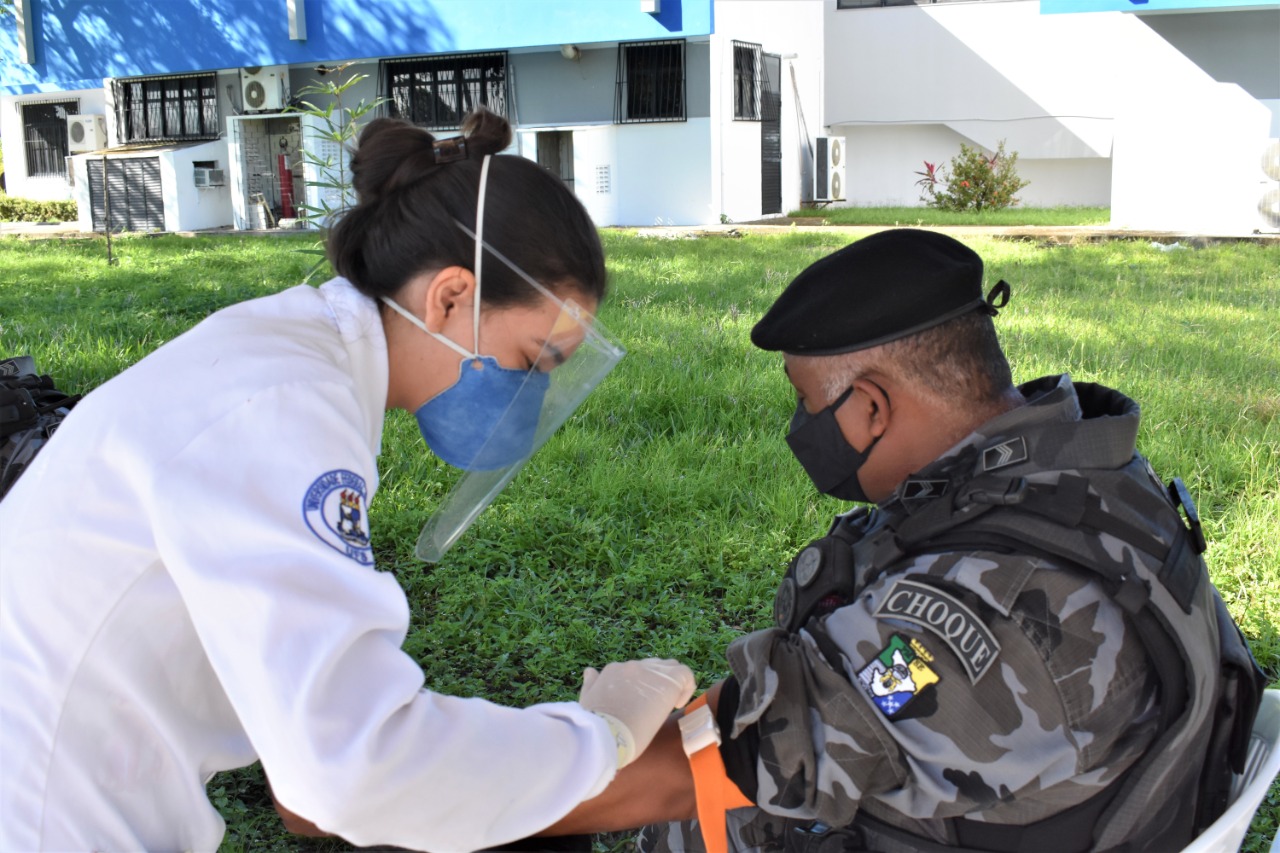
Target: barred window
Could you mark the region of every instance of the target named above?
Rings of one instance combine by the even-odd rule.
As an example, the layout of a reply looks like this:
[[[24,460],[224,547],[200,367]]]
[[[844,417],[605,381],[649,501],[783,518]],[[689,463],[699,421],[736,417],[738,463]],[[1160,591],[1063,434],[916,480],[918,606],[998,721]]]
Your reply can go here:
[[[733,45],[734,67],[734,120],[761,120],[761,45],[735,41]]]
[[[145,78],[128,78],[116,81],[118,124],[123,142],[134,142],[216,138],[219,134],[219,118],[217,98],[217,77],[215,73],[198,75]]]
[[[508,117],[507,52],[489,52],[385,61],[384,91],[389,93],[389,110],[392,115],[429,130],[458,128],[467,113],[481,105],[504,117]]]
[[[24,144],[28,177],[66,177],[66,158],[69,153],[67,131],[67,116],[77,114],[79,110],[79,100],[22,105]]]
[[[685,40],[669,40],[619,44],[615,107],[615,120],[619,122],[635,122],[682,121],[686,120],[684,58]]]

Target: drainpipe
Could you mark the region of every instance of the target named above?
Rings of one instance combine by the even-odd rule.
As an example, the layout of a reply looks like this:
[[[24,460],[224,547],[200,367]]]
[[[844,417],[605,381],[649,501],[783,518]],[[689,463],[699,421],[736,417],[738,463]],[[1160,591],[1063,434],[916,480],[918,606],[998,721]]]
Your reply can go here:
[[[806,175],[805,163],[801,163],[800,178],[801,182],[800,191],[800,198],[801,202],[813,200],[805,196],[812,196],[813,172],[816,165],[815,160],[814,144],[808,130],[803,110],[803,103],[793,60],[797,57],[796,53],[782,57],[787,60],[796,104],[796,112],[802,139],[808,155],[808,168],[807,172],[809,180],[805,181]]]
[[[102,161],[103,168],[104,222],[106,234],[107,258],[108,266],[116,265],[116,260],[112,254],[112,228],[109,193],[108,159],[104,153]]]
[[[716,121],[714,126],[717,134],[718,151],[717,152],[719,179],[719,197],[718,211],[713,213],[716,223],[725,213],[725,188],[724,139],[725,128],[724,119],[724,76],[723,35],[716,41],[719,47],[717,60],[718,70],[718,80],[716,88]]]

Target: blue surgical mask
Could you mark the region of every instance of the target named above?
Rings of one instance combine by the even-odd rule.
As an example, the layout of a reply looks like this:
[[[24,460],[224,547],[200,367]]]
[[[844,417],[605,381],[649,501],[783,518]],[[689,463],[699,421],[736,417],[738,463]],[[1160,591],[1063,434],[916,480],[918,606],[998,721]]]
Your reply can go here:
[[[383,302],[425,332],[462,356],[457,381],[414,411],[421,432],[431,450],[447,464],[468,471],[490,471],[516,464],[532,452],[544,399],[550,383],[550,375],[535,368],[527,370],[503,368],[493,356],[480,354],[480,317],[482,286],[484,207],[491,156],[486,156],[482,163],[476,215],[473,315],[473,353],[444,335],[431,330],[420,319],[384,295]],[[540,291],[542,286],[528,279]]]
[[[461,361],[457,382],[418,408],[415,414],[420,430],[431,450],[447,464],[465,470],[493,470],[513,464],[530,454],[550,376],[536,369],[527,371],[504,368],[491,355]]]
[[[492,470],[515,463],[530,453],[550,375],[537,369],[521,370],[502,367],[494,356],[473,354],[449,338],[427,328],[424,322],[388,298],[383,297],[382,301],[422,330],[463,356],[457,381],[418,408],[415,414],[420,430],[432,452],[448,464],[464,470]]]

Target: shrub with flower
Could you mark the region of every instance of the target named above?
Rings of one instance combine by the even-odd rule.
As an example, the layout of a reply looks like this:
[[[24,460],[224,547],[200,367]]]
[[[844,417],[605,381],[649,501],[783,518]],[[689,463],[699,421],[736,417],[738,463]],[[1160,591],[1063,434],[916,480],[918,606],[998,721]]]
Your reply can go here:
[[[972,210],[1003,209],[1018,204],[1016,193],[1030,183],[1018,176],[1016,170],[1017,152],[1005,153],[1005,142],[1001,139],[995,153],[988,157],[980,149],[961,144],[961,153],[952,159],[948,168],[925,161],[925,170],[914,173],[923,176],[915,184],[921,188],[921,200],[931,207],[957,211]]]
[[[913,173],[922,176],[914,185],[921,188],[920,200],[927,205],[932,205],[932,200],[936,194],[939,183],[945,183],[945,167],[924,160],[925,170]]]

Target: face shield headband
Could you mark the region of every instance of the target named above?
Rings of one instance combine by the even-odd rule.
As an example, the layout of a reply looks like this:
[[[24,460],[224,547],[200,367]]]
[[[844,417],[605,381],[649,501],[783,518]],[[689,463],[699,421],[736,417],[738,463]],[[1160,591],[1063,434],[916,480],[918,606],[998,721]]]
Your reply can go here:
[[[528,372],[504,371],[523,374],[511,386],[510,401],[486,429],[469,432],[469,446],[474,447],[473,464],[467,468],[424,525],[414,550],[418,559],[437,563],[470,525],[613,368],[626,352],[588,312],[572,300],[563,300],[483,240],[485,200],[490,159],[487,155],[482,166],[475,232],[456,219],[454,224],[475,241],[476,306],[473,316],[474,353],[444,338],[463,358],[461,373],[471,372],[468,359],[480,358],[479,334],[483,255],[488,252],[559,310],[534,368]],[[436,420],[450,430],[469,431],[472,421],[455,410]],[[388,300],[390,306],[424,328],[423,322]],[[555,364],[554,369],[544,370],[539,367]],[[439,396],[423,406],[430,406]]]

